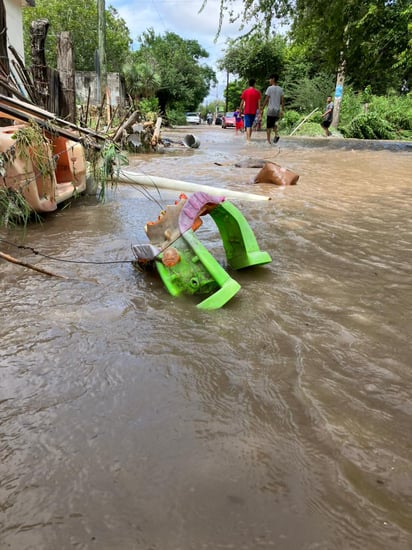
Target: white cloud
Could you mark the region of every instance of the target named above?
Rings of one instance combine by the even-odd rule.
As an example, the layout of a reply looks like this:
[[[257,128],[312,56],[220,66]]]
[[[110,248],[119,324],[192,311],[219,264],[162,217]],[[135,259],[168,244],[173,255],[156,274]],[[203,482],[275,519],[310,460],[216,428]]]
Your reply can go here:
[[[138,45],[137,37],[149,28],[153,28],[156,33],[161,35],[167,32],[173,32],[185,39],[195,39],[209,53],[209,57],[201,61],[212,67],[215,71],[219,82],[216,88],[212,89],[206,101],[216,99],[223,100],[223,92],[226,85],[226,75],[218,71],[216,66],[217,60],[223,57],[226,40],[230,38],[234,38],[243,34],[239,29],[241,20],[233,24],[229,23],[228,16],[224,17],[221,30],[219,36],[216,41],[216,34],[219,26],[220,10],[220,0],[208,0],[203,10],[199,13],[203,0],[148,0],[144,3],[140,0],[106,0],[106,7],[111,4],[125,21],[136,49]],[[244,4],[242,0],[233,1],[234,13],[241,13]]]
[[[120,15],[126,22],[135,45],[137,45],[137,37],[148,28],[153,28],[157,34],[163,34],[168,31],[173,32],[185,39],[195,39],[209,53],[209,57],[205,62],[213,66],[217,59],[223,56],[226,39],[240,36],[239,24],[230,24],[226,17],[223,23],[220,35],[215,43],[215,39],[219,24],[220,0],[208,0],[203,10],[199,13],[203,0],[148,0],[147,4],[139,0],[111,0],[110,5],[117,9]],[[240,0],[238,4],[240,9],[243,4]]]

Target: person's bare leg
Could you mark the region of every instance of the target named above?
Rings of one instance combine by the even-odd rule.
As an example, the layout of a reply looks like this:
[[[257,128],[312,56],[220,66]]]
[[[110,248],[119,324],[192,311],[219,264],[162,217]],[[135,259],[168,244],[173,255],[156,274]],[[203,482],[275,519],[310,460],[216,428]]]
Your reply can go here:
[[[271,135],[271,129],[269,128],[268,127],[266,131],[267,137],[267,141],[270,145],[271,141],[270,142]]]
[[[277,143],[279,141],[279,137],[278,132],[277,124],[275,124],[274,129],[274,143]]]

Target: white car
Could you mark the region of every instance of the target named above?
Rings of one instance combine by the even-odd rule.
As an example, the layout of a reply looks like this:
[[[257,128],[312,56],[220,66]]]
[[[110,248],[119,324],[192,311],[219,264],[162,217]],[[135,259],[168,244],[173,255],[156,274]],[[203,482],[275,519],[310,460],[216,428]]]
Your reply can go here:
[[[201,124],[201,118],[198,113],[192,112],[187,112],[186,115],[186,123],[189,124]]]

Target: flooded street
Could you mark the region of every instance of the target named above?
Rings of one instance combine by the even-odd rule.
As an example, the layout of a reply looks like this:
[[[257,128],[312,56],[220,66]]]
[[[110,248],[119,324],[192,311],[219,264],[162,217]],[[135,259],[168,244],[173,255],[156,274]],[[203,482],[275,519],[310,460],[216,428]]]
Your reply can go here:
[[[412,309],[412,149],[398,150],[338,147],[339,140],[320,138],[309,147],[300,139],[281,139],[277,146],[266,145],[263,131],[255,135],[252,145],[231,129],[197,127],[172,132],[174,140],[191,131],[200,138],[200,149],[172,149],[161,154],[131,157],[128,170],[270,196],[273,200],[254,202],[231,199],[250,223],[261,249],[272,255],[272,264],[230,274],[243,288],[223,309],[209,312],[197,309],[194,297],[172,298],[158,276],[133,269],[131,244],[148,242],[143,227],[178,197],[178,193],[122,184],[102,204],[87,196],[27,229],[0,230],[1,251],[68,278],[51,278],[0,260],[0,301],[2,313],[0,363],[0,550],[410,550],[412,537],[412,382],[411,359]],[[233,166],[246,157],[273,160],[301,175],[297,186],[283,187],[250,183],[260,169]],[[208,215],[196,235],[219,260],[224,258],[222,244],[213,220]],[[41,256],[11,244],[33,247]]]

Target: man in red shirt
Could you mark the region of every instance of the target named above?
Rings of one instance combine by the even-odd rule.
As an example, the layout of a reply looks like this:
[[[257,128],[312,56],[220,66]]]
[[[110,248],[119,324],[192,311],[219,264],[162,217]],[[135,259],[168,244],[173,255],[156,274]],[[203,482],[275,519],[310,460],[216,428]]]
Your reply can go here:
[[[257,111],[260,110],[261,93],[255,87],[255,79],[249,79],[249,87],[242,92],[240,109],[244,116],[244,124],[246,132],[246,138],[247,142],[251,142],[252,129],[253,123],[255,119]]]

